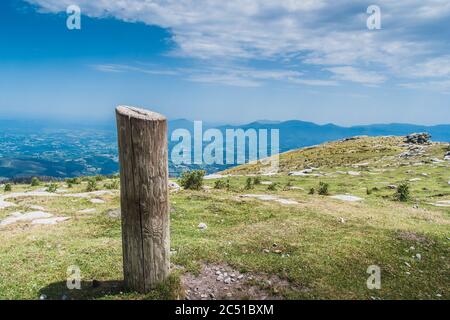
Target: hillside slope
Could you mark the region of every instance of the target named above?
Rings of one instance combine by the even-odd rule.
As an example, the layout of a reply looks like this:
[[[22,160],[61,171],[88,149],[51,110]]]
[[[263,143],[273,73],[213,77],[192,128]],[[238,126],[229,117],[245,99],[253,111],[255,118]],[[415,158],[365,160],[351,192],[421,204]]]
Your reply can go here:
[[[282,155],[282,173],[257,177],[258,166],[246,165],[229,170],[233,175],[218,175],[208,178],[202,190],[183,190],[172,184],[170,200],[172,275],[167,282],[147,295],[127,291],[122,285],[122,257],[118,181],[98,177],[95,184],[84,178],[73,184],[58,182],[49,193],[49,186],[12,185],[12,191],[0,191],[0,299],[175,299],[268,299],[450,299],[448,267],[450,252],[450,161],[444,159],[448,144],[405,145],[402,138],[391,137],[353,139],[290,152]],[[73,265],[80,266],[82,281],[82,290],[68,290],[66,286],[67,268]],[[380,267],[381,289],[367,288],[367,269],[372,266]],[[397,199],[400,184],[407,182],[410,196],[402,202]]]
[[[286,173],[311,168],[331,169],[332,168],[359,167],[366,168],[370,167],[374,169],[385,168],[390,166],[395,167],[413,165],[419,163],[428,164],[432,162],[437,163],[444,163],[444,156],[449,150],[450,143],[434,143],[418,145],[405,143],[405,137],[390,136],[384,137],[371,137],[361,136],[325,143],[317,146],[313,146],[286,152],[281,154],[279,158],[279,173]],[[225,174],[256,174],[262,172],[265,166],[260,163],[255,164],[248,164],[232,168],[223,172]]]

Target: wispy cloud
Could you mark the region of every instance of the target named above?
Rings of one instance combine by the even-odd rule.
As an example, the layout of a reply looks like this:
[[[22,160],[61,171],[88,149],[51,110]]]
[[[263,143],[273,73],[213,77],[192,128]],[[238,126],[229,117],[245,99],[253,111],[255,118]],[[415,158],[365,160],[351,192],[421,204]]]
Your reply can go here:
[[[450,94],[450,79],[445,79],[447,80],[425,81],[421,82],[401,83],[400,86],[405,88],[412,89],[416,89],[439,92],[446,94]]]
[[[383,83],[387,78],[374,72],[365,71],[349,66],[342,66],[340,67],[336,67],[328,68],[327,70],[333,73],[335,78],[341,80],[354,82],[363,84],[368,85],[377,85]]]
[[[126,72],[136,72],[143,73],[151,75],[162,75],[171,76],[178,75],[181,73],[176,70],[172,70],[156,69],[139,67],[127,65],[115,64],[100,64],[91,66],[96,70],[103,72],[119,73]]]
[[[431,40],[426,30],[438,20],[450,18],[450,4],[448,0],[405,0],[401,1],[379,0],[375,3],[381,7],[383,30],[373,31],[367,30],[365,21],[367,17],[365,10],[374,1],[362,0],[356,4],[350,0],[337,1],[329,0],[237,0],[219,1],[197,0],[170,1],[156,0],[116,0],[102,1],[80,0],[27,0],[47,12],[63,12],[69,4],[79,4],[84,15],[100,18],[110,17],[129,22],[140,22],[169,29],[177,46],[171,55],[207,60],[209,65],[216,65],[218,61],[226,61],[230,64],[251,60],[277,61],[281,67],[285,61],[295,61],[303,65],[317,65],[332,73],[330,79],[323,79],[326,72],[318,79],[301,79],[296,75],[293,82],[306,85],[335,85],[337,81],[347,81],[367,85],[380,85],[388,78],[418,78],[438,75],[450,78],[449,57],[442,53],[450,49],[446,36],[435,35]],[[191,81],[214,82],[251,86],[260,85],[262,79],[286,80],[286,75],[275,76],[258,74],[245,74],[238,72],[201,74],[190,75]],[[115,68],[104,67],[103,71],[115,72]],[[410,66],[418,66],[417,71],[411,72]],[[424,26],[424,32],[418,32],[420,25]],[[421,63],[425,58],[429,61]]]

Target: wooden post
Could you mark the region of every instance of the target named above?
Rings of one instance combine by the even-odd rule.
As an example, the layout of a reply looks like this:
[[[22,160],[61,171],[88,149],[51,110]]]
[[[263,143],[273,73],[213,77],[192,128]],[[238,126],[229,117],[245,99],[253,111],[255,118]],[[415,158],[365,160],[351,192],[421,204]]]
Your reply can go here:
[[[121,206],[124,279],[126,287],[145,294],[156,285],[165,280],[169,273],[170,239],[168,205],[168,159],[167,122],[165,117],[157,113],[141,109],[124,106],[117,106],[116,111],[119,151],[121,186]]]

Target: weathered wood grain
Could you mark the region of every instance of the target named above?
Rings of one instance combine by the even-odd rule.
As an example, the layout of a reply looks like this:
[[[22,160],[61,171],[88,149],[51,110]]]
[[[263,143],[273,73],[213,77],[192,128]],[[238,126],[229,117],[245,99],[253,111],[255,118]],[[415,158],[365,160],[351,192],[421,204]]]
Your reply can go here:
[[[119,150],[121,185],[121,206],[124,278],[125,285],[131,289],[146,293],[168,277],[170,265],[170,245],[168,195],[168,162],[167,121],[165,117],[157,113],[141,109],[119,105],[116,110]]]

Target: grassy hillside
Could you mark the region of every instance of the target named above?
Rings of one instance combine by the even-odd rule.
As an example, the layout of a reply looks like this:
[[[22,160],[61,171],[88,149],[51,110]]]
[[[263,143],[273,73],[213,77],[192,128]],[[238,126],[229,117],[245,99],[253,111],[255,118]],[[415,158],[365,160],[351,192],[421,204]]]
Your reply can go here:
[[[103,193],[87,193],[88,182],[84,181],[69,188],[65,183],[58,183],[57,196],[44,193],[46,186],[13,185],[11,192],[0,191],[0,200],[16,205],[0,208],[0,222],[14,214],[41,211],[70,219],[51,225],[34,224],[28,220],[0,226],[0,299],[72,298],[131,299],[170,299],[174,298],[205,299],[217,298],[344,299],[449,299],[450,207],[450,161],[443,161],[448,144],[434,144],[418,147],[404,144],[400,137],[357,138],[343,142],[334,142],[281,155],[281,173],[271,176],[260,176],[261,183],[254,185],[254,179],[261,168],[257,165],[245,165],[222,173],[233,175],[217,179],[206,180],[203,190],[171,190],[171,258],[173,274],[167,282],[146,296],[127,291],[121,286],[122,264],[120,220],[117,216],[119,194],[111,180],[97,181],[97,189],[107,191]],[[81,291],[66,289],[67,266],[79,265],[83,282]],[[368,290],[366,269],[373,264],[381,267],[381,290]],[[410,196],[407,202],[395,201],[396,188],[404,182],[408,182]],[[312,168],[316,168],[301,176],[287,176],[288,172]],[[318,195],[320,181],[328,186],[328,195]],[[200,222],[206,224],[206,229],[199,229]],[[246,189],[249,174],[252,182]]]

